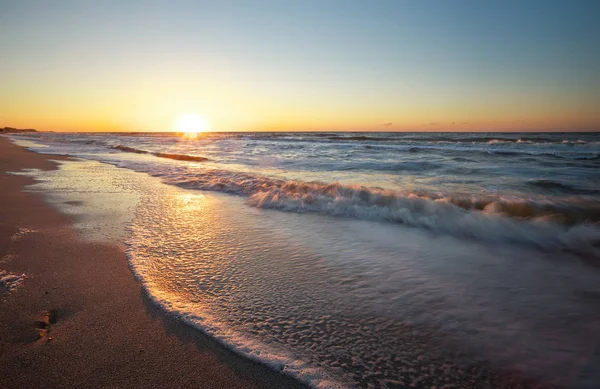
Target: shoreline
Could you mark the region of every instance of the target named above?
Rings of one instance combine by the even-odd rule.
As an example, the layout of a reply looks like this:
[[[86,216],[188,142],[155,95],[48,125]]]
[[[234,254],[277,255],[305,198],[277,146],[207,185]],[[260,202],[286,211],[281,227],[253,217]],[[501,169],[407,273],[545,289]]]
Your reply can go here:
[[[25,186],[35,181],[31,178],[6,173],[35,168],[48,170],[57,168],[53,160],[68,159],[60,156],[36,154],[15,145],[6,137],[0,137],[0,223],[0,270],[26,275],[23,285],[12,292],[0,295],[0,385],[4,388],[93,387],[140,387],[273,388],[307,388],[302,383],[238,355],[208,336],[167,314],[152,303],[132,273],[123,249],[116,244],[82,241],[72,226],[73,218],[62,214],[46,203],[40,194],[23,191]],[[46,322],[49,326],[39,324],[37,332],[35,321]]]

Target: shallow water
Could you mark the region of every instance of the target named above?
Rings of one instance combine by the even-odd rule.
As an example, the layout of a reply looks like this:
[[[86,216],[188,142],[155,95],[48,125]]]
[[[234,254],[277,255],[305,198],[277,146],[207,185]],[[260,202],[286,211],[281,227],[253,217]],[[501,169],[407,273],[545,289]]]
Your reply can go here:
[[[14,138],[38,152],[63,154],[106,162],[159,177],[165,182],[185,188],[230,193],[245,197],[248,205],[291,212],[314,213],[406,225],[460,238],[528,246],[551,252],[564,251],[600,258],[600,133],[491,134],[405,133],[240,133],[204,134],[194,140],[171,134],[71,134],[39,133]]]
[[[164,184],[154,177],[92,161],[63,163],[57,172],[28,172],[43,181],[31,188],[51,193],[54,204],[78,209],[80,231],[91,238],[124,238],[132,268],[154,300],[164,308],[215,337],[244,355],[260,360],[316,386],[403,387],[523,387],[596,387],[600,379],[600,272],[579,253],[547,250],[534,245],[507,244],[382,221],[330,216],[326,214],[286,212],[250,206],[244,197],[189,189]],[[106,216],[120,214],[120,220]]]
[[[581,195],[600,196],[599,179],[596,169],[600,166],[600,133],[453,133],[208,133],[191,140],[172,133],[85,134],[38,133],[19,137],[20,139],[41,142],[47,147],[42,151],[84,155],[92,157],[110,153],[111,161],[130,160],[167,164],[170,158],[187,158],[187,162],[203,162],[202,167],[292,180],[333,182],[408,191],[471,195],[483,190],[499,195]],[[197,169],[199,164],[188,164]]]

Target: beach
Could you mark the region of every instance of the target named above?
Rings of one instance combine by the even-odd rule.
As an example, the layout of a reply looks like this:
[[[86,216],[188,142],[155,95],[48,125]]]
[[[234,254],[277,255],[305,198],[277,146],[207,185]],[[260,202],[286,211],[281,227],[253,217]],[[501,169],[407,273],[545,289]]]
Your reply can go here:
[[[0,388],[177,388],[452,389],[600,389],[600,109],[599,2],[527,2],[306,0],[302,1],[23,1],[2,2],[0,97]]]
[[[191,139],[168,133],[58,134],[11,134],[2,144],[3,173],[3,240],[0,268],[2,283],[2,332],[2,376],[10,387],[62,386],[121,387],[266,387],[393,387],[594,388],[600,377],[598,339],[600,275],[597,271],[599,202],[592,178],[598,163],[597,134],[453,134],[211,133]],[[514,155],[527,157],[532,165],[524,167]]]
[[[600,109],[599,2],[535,2],[281,1],[74,1],[32,2],[24,0],[2,3],[0,95],[0,389],[61,387],[399,389],[600,389]]]
[[[72,228],[73,219],[60,213],[45,202],[40,194],[23,191],[24,186],[32,183],[32,178],[8,174],[25,169],[54,169],[57,164],[49,160],[66,159],[58,156],[45,156],[27,151],[13,144],[5,136],[0,138],[0,269],[13,274],[25,274],[23,284],[12,292],[0,294],[0,388],[58,388],[62,387],[149,388],[177,387],[212,388],[297,388],[304,387],[292,379],[239,356],[198,331],[165,314],[151,303],[131,273],[121,245],[115,244],[83,241]],[[39,323],[36,332],[36,321],[49,322],[47,327]]]

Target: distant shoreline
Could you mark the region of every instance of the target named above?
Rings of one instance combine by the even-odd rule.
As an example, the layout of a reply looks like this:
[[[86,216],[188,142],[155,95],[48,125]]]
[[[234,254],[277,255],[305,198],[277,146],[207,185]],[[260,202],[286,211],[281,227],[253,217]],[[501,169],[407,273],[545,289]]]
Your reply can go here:
[[[2,127],[4,128],[0,128],[0,133],[27,133],[38,132],[38,131],[32,128],[26,129],[22,129],[10,127]]]

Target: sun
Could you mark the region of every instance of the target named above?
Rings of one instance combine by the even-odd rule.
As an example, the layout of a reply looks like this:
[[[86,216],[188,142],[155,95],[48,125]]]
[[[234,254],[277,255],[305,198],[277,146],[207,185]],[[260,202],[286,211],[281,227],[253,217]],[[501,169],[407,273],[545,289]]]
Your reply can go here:
[[[197,114],[185,114],[180,117],[177,121],[177,130],[182,133],[191,134],[197,133],[204,132],[209,130],[210,126],[209,122],[203,117]]]

